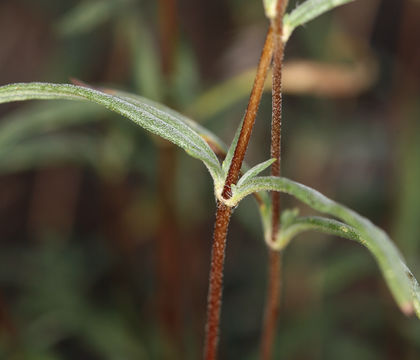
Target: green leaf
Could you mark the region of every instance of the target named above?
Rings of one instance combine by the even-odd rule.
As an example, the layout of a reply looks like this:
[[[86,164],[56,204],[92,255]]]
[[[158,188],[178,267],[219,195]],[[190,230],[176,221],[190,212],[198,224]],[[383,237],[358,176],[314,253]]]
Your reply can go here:
[[[213,133],[198,123],[187,117],[162,104],[152,100],[145,98],[141,96],[129,93],[123,91],[113,90],[112,94],[117,96],[135,105],[143,104],[141,103],[147,104],[169,114],[175,118],[179,121],[184,123],[196,132],[208,143],[218,151],[224,153],[227,151],[227,148],[223,141]]]
[[[233,140],[228,150],[225,158],[222,164],[222,170],[225,177],[226,177],[232,161],[234,153],[235,150],[238,142],[241,130],[242,129],[243,119],[242,119],[235,133],[235,135]]]
[[[150,103],[138,101],[134,102],[90,88],[65,84],[37,83],[21,83],[19,84],[12,84],[0,87],[0,103],[29,100],[34,99],[61,99],[90,101],[101,105],[119,114],[128,118],[147,130],[169,141],[182,148],[191,156],[200,160],[205,164],[216,183],[221,181],[222,175],[220,164],[215,154],[206,142],[200,135],[179,118],[174,111],[166,112],[161,109],[154,106]]]
[[[133,81],[135,85],[136,92],[151,99],[159,101],[163,99],[164,95],[163,90],[166,88],[161,71],[161,66],[160,55],[156,46],[153,35],[147,27],[139,14],[135,12],[130,13],[119,19],[119,26],[124,32],[123,36],[126,37],[129,43],[132,60],[132,65]]]
[[[360,242],[368,248],[374,256],[391,291],[402,311],[407,314],[415,311],[420,319],[420,288],[418,282],[406,265],[402,256],[385,232],[378,228],[367,219],[359,215],[352,210],[330,199],[313,189],[285,178],[279,177],[256,177],[233,189],[232,198],[228,200],[230,206],[235,206],[244,197],[252,193],[262,191],[277,191],[287,193],[295,197],[316,210],[338,218],[351,227],[354,231],[360,235]],[[335,224],[329,224],[329,229]],[[318,223],[318,226],[325,225]]]
[[[297,216],[298,212],[289,210],[285,210],[282,214],[281,226],[275,243],[269,245],[270,247],[276,250],[283,250],[290,242],[293,238],[306,231],[315,231],[337,236],[347,239],[353,240],[365,245],[365,241],[361,237],[358,231],[353,227],[339,221],[323,217],[316,216],[302,217]]]
[[[267,168],[273,164],[276,160],[277,159],[273,158],[268,160],[267,160],[253,167],[244,174],[240,179],[237,184],[238,188],[239,187],[245,182],[250,180],[255,177]]]
[[[338,6],[348,3],[354,0],[308,0],[303,3],[295,8],[291,13],[285,15],[283,19],[283,41],[286,42],[295,28],[308,22],[316,18],[326,12]]]
[[[81,2],[67,13],[56,25],[57,32],[62,36],[69,36],[80,35],[86,33],[110,19],[115,15],[115,11],[129,3],[133,0],[95,0],[93,1],[83,1]]]

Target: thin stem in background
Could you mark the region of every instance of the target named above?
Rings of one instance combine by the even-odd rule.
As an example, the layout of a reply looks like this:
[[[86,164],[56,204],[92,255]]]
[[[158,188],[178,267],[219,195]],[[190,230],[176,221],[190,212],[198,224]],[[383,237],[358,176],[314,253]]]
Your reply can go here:
[[[277,4],[277,16],[272,25],[274,34],[273,74],[272,75],[272,113],[271,136],[271,157],[276,159],[271,168],[271,176],[280,176],[281,172],[281,131],[282,109],[282,70],[284,50],[284,45],[282,40],[283,28],[282,20],[285,9],[287,5],[287,0],[279,0]],[[274,338],[276,333],[279,314],[281,285],[281,253],[270,249],[269,252],[268,283],[267,296],[264,314],[264,321],[261,342],[261,360],[270,360],[272,357]],[[272,218],[271,239],[274,243],[279,230],[280,210],[280,192],[271,192],[272,206]]]
[[[159,0],[160,42],[162,65],[162,71],[169,81],[174,70],[176,44],[178,35],[178,24],[176,4],[176,0]]]
[[[232,209],[219,202],[217,209],[213,240],[208,299],[206,330],[206,335],[204,351],[204,360],[215,360],[217,356],[223,283],[223,273],[227,232],[230,219],[232,213]],[[268,32],[266,38],[259,63],[256,76],[239,138],[225,183],[222,196],[226,199],[231,198],[231,186],[237,182],[254,123],[261,98],[263,92],[264,84],[272,58],[273,50],[273,32],[271,26]]]

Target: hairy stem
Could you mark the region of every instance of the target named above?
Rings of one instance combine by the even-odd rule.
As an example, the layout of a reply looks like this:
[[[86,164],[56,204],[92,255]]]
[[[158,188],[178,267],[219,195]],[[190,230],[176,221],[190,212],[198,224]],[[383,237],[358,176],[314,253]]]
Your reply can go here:
[[[231,185],[237,183],[242,165],[255,121],[262,94],[264,89],[264,85],[268,70],[271,63],[273,51],[273,31],[271,26],[266,37],[265,43],[262,52],[248,105],[245,115],[239,138],[224,186],[223,192],[222,194],[223,198],[228,199],[231,197]]]
[[[280,176],[281,172],[281,131],[282,109],[282,69],[284,50],[284,44],[282,40],[283,31],[282,20],[285,9],[287,5],[287,0],[279,0],[277,3],[277,17],[272,23],[274,35],[273,69],[272,78],[272,113],[271,136],[271,157],[276,159],[271,168],[271,176]],[[261,344],[261,360],[269,360],[272,358],[272,352],[279,314],[280,295],[281,287],[281,253],[269,249],[268,281],[267,298],[265,308],[264,320]],[[280,212],[280,192],[271,192],[272,208],[272,217],[271,240],[273,243],[277,236],[279,230]]]
[[[217,355],[220,321],[221,303],[223,283],[223,272],[227,231],[232,212],[232,208],[219,202],[217,209],[215,226],[214,230],[208,299],[207,319],[206,328],[206,337],[204,351],[204,360],[213,360],[217,359]],[[223,195],[225,199],[231,198],[231,186],[237,183],[247,147],[249,142],[264,87],[264,84],[272,58],[273,50],[273,32],[270,26],[265,42],[260,59],[255,80],[244,119],[239,138],[224,186]]]
[[[222,291],[223,285],[223,273],[227,232],[232,210],[233,209],[223,204],[219,203],[217,209],[212,250],[212,254],[209,285],[206,332],[206,342],[204,352],[204,360],[213,360],[217,358],[217,353],[221,306]]]

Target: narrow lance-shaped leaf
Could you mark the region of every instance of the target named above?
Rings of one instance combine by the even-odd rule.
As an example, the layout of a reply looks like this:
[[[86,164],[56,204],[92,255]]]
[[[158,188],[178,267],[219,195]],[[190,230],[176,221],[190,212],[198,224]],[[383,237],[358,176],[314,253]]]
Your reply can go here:
[[[71,36],[84,34],[105,22],[115,16],[115,12],[121,7],[124,7],[133,0],[101,0],[99,1],[83,1],[78,4],[62,17],[56,25],[56,29],[59,34],[63,36]]]
[[[247,171],[240,179],[236,185],[240,187],[245,182],[250,180],[258,175],[267,168],[273,164],[276,160],[277,159],[273,158],[268,160],[267,160],[259,164],[258,164]]]
[[[224,160],[222,164],[222,170],[226,177],[230,167],[234,154],[235,149],[237,145],[239,138],[243,122],[243,118],[242,120],[238,126],[233,140],[229,147],[228,151]]]
[[[218,151],[222,152],[226,152],[227,147],[220,138],[200,124],[185,116],[162,104],[144,97],[122,91],[116,90],[111,90],[111,94],[117,96],[122,99],[135,105],[147,104],[160,110],[166,113],[171,115],[179,121],[184,123],[196,132],[208,143],[215,147]]]
[[[367,219],[361,216],[344,206],[337,203],[318,192],[308,187],[282,177],[257,177],[244,183],[239,187],[235,188],[231,199],[229,199],[229,205],[234,206],[244,197],[254,192],[265,191],[278,191],[287,193],[295,197],[316,210],[331,215],[340,219],[352,227],[359,233],[364,245],[372,252],[386,280],[395,299],[404,313],[410,313],[414,311],[420,319],[420,293],[419,284],[409,269],[408,269],[402,256],[385,232],[374,225]]]
[[[286,210],[282,212],[281,219],[281,226],[276,239],[274,242],[270,241],[268,245],[275,250],[279,251],[284,249],[290,242],[293,238],[306,231],[315,231],[337,236],[347,239],[353,240],[365,245],[365,241],[361,237],[357,230],[353,227],[339,221],[323,217],[316,216],[300,217],[298,215],[298,209]]]
[[[284,16],[283,21],[284,25],[283,32],[283,41],[286,42],[295,28],[308,22],[318,17],[324,13],[336,7],[347,3],[354,0],[307,0],[298,6],[292,11]]]
[[[145,102],[143,103],[139,102],[135,104],[127,101],[119,97],[104,93],[90,88],[72,85],[63,84],[37,83],[23,83],[19,84],[13,84],[0,87],[0,103],[37,99],[62,99],[90,101],[104,106],[107,108],[128,118],[147,130],[177,145],[182,148],[191,156],[201,160],[207,167],[215,182],[220,181],[221,175],[221,168],[218,159],[205,140],[185,123],[171,113],[165,112]]]

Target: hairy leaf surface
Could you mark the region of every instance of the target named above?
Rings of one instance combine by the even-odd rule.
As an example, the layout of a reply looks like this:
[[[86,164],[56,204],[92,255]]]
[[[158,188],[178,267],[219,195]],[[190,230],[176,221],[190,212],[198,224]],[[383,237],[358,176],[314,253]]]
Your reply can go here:
[[[38,83],[18,83],[0,87],[0,103],[29,100],[42,99],[62,99],[90,101],[101,105],[115,112],[128,118],[147,130],[169,141],[182,148],[191,156],[201,160],[207,167],[215,182],[220,181],[221,175],[221,168],[218,160],[215,154],[206,142],[201,136],[182,120],[182,115],[176,116],[174,111],[169,112],[155,106],[149,102],[138,100],[134,102],[123,98],[86,87],[64,84]]]
[[[410,313],[414,311],[420,319],[420,290],[418,282],[406,265],[404,259],[396,247],[386,233],[377,227],[367,219],[348,208],[328,198],[317,191],[306,186],[285,178],[279,177],[256,177],[235,188],[231,199],[232,205],[236,204],[244,197],[255,192],[264,191],[277,191],[287,193],[295,197],[319,212],[325,213],[340,219],[353,229],[340,229],[351,234],[353,230],[361,236],[358,241],[371,251],[377,262],[395,299],[404,313]],[[332,231],[337,224],[333,223],[327,224],[319,223],[313,225],[328,227]]]
[[[283,41],[286,42],[295,28],[308,22],[318,17],[324,13],[338,6],[348,3],[354,0],[307,0],[298,6],[292,11],[288,14],[285,15],[283,20],[284,24],[283,37]]]

